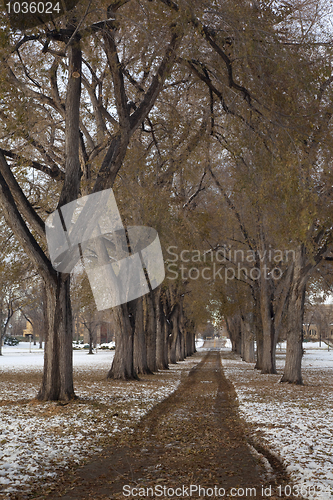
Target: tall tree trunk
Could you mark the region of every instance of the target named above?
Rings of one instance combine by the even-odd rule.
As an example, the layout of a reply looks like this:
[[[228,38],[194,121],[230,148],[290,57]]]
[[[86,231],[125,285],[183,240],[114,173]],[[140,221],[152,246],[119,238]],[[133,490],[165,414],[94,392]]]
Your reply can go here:
[[[75,398],[72,374],[72,346],[73,334],[70,295],[70,277],[58,274],[57,280],[53,280],[45,284],[46,294],[46,337],[44,355],[44,368],[42,384],[37,397],[40,400],[69,400]]]
[[[272,315],[272,298],[267,286],[263,282],[261,289],[261,306],[262,328],[263,347],[261,372],[264,373],[272,374],[276,373],[275,361],[274,354],[274,342],[275,338],[274,331],[274,315]]]
[[[304,308],[307,277],[304,272],[306,261],[305,249],[302,244],[296,253],[294,267],[294,271],[292,281],[287,313],[287,346],[285,367],[281,382],[286,382],[296,384],[303,384],[301,367],[303,350],[302,346],[303,336],[303,328]]]
[[[146,324],[145,328],[146,334],[147,356],[147,361],[148,367],[151,372],[157,372],[156,357],[156,314],[154,300],[153,291],[151,291],[145,296],[146,312]]]
[[[185,358],[185,343],[183,327],[183,320],[182,299],[181,297],[179,304],[177,323],[178,325],[178,333],[176,345],[176,355],[177,361],[183,361]]]
[[[181,331],[178,326],[178,333],[176,343],[176,360],[179,361],[183,361],[184,359],[182,356],[182,335]]]
[[[187,339],[185,323],[184,319],[183,306],[181,308],[180,328],[180,334],[181,355],[183,361],[186,357],[186,343]]]
[[[274,331],[273,291],[271,280],[267,272],[268,267],[267,254],[267,248],[262,225],[260,228],[260,245],[261,255],[259,260],[260,272],[260,278],[259,282],[260,290],[260,309],[262,326],[263,344],[263,351],[261,372],[265,374],[272,374],[276,373],[275,359],[274,354],[274,342],[275,338]]]
[[[120,305],[114,308],[115,312],[117,326],[115,339],[116,347],[115,354],[111,368],[106,378],[126,380],[138,379],[138,376],[135,370],[133,362],[133,347],[135,322],[134,315],[135,301],[134,301]]]
[[[232,346],[232,351],[238,354],[241,354],[242,346],[242,340],[241,329],[240,316],[237,314],[233,315],[235,316],[229,317],[225,317],[226,325],[230,340],[231,340]]]
[[[147,359],[147,353],[144,323],[143,297],[139,297],[136,301],[135,323],[134,336],[133,358],[134,370],[139,374],[148,374],[152,373],[148,366]]]
[[[163,309],[163,307],[161,287],[156,288],[154,291],[155,306],[156,316],[156,368],[159,370],[168,369],[168,344],[167,340],[168,332],[166,320]]]
[[[187,357],[193,355],[195,351],[195,337],[194,326],[193,321],[187,319],[185,322],[186,342],[186,349],[185,356]]]
[[[254,368],[258,370],[262,370],[263,362],[263,345],[262,324],[260,310],[260,295],[259,288],[256,283],[252,286],[253,306],[253,325],[252,325],[254,333],[254,337],[256,344],[256,363]]]
[[[38,394],[38,399],[43,400],[70,399],[74,397],[72,366],[72,355],[73,327],[70,294],[70,279],[68,275],[61,275],[57,273],[56,278],[45,280],[46,294],[47,328],[44,355],[44,374],[41,388]],[[78,196],[80,183],[81,171],[79,157],[79,144],[80,138],[79,121],[81,86],[81,69],[82,55],[80,45],[80,40],[75,37],[69,46],[68,59],[68,65],[69,69],[65,111],[65,143],[66,167],[65,178],[59,200],[58,208],[72,201]],[[75,77],[78,72],[79,78]]]
[[[287,317],[288,325],[286,360],[283,376],[280,382],[286,382],[303,385],[301,366],[303,349],[302,344],[303,337],[302,328],[302,324],[304,312],[305,286],[303,290],[298,290],[296,294],[294,292],[291,299]]]
[[[263,361],[263,340],[262,331],[263,330],[260,329],[256,330],[256,360],[255,369],[262,371]]]
[[[243,360],[246,362],[251,363],[255,362],[254,343],[254,338],[252,333],[251,332],[251,325],[249,319],[250,318],[243,318],[242,316],[241,330],[242,328],[243,350],[242,348],[243,354]]]
[[[174,364],[178,363],[177,362],[177,341],[179,332],[178,325],[178,312],[179,306],[180,305],[176,304],[173,309],[171,316],[171,335],[169,335],[169,363]]]
[[[191,354],[195,354],[193,353],[198,352],[196,351],[195,338],[195,331],[193,327],[193,331],[191,337]]]

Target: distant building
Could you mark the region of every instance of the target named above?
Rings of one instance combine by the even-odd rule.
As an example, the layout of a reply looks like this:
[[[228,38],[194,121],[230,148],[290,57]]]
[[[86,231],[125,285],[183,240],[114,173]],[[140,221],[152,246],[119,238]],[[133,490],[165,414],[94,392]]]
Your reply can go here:
[[[26,337],[33,336],[34,332],[33,331],[33,327],[29,321],[26,321],[26,327],[23,331],[23,336]]]
[[[310,325],[303,325],[303,336],[304,340],[323,340],[327,339],[329,340],[333,340],[333,324],[329,325],[328,328],[323,331],[316,324],[312,324]]]
[[[333,341],[333,308],[332,304],[316,304],[307,307],[304,319],[303,328],[303,337],[305,341],[314,340],[328,340]]]

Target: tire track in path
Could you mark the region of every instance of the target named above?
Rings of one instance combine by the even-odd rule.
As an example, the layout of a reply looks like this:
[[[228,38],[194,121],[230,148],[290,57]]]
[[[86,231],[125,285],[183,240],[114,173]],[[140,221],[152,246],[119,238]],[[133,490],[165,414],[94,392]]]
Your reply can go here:
[[[271,500],[284,497],[274,495],[278,481],[281,485],[287,478],[281,466],[276,468],[277,475],[274,483],[269,484],[265,479],[267,472],[262,463],[250,450],[245,435],[242,423],[238,416],[237,403],[233,386],[225,377],[222,369],[220,352],[212,350],[207,353],[182,381],[177,390],[150,411],[139,423],[133,433],[115,441],[98,457],[76,471],[75,476],[59,487],[58,495],[46,496],[48,500],[60,499],[65,500],[101,500],[121,498],[125,499],[144,498],[156,499],[175,498],[249,498],[253,499],[270,498]],[[268,494],[263,495],[263,489]]]

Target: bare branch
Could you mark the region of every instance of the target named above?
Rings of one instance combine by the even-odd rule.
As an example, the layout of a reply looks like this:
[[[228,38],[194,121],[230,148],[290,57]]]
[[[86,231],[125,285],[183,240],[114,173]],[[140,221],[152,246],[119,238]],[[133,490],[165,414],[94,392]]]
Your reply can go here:
[[[254,245],[242,221],[239,213],[230,198],[223,189],[220,183],[215,175],[212,170],[210,166],[208,166],[208,169],[217,187],[218,187],[226,202],[229,207],[233,212],[239,224],[240,228],[241,231],[246,242],[251,250],[253,250],[254,246]]]
[[[201,191],[205,190],[205,187],[202,187],[202,184],[204,179],[206,175],[206,171],[205,169],[201,178],[199,185],[197,189],[190,197],[187,202],[183,205],[183,209],[187,208],[198,195]]]
[[[53,162],[51,168],[45,165],[35,161],[28,160],[21,156],[11,151],[5,150],[0,148],[0,152],[6,157],[25,163],[29,163],[31,167],[44,173],[54,179],[63,181],[65,177],[64,172],[60,170],[58,166]]]
[[[8,164],[1,150],[0,151],[0,172],[3,177],[6,184],[15,198],[19,209],[29,223],[44,240],[45,237],[45,229],[43,220],[39,216],[35,211],[19,185],[10,169]]]
[[[46,280],[48,280],[56,274],[50,262],[45,255],[43,251],[29,230],[17,208],[9,187],[6,182],[2,174],[0,172],[0,202],[7,225],[15,232],[16,237],[27,253],[30,259],[39,270],[42,276]]]
[[[120,127],[125,130],[129,131],[130,125],[129,118],[128,101],[125,89],[122,71],[113,35],[111,32],[103,31],[103,37],[105,44],[105,49],[113,80],[115,98]]]

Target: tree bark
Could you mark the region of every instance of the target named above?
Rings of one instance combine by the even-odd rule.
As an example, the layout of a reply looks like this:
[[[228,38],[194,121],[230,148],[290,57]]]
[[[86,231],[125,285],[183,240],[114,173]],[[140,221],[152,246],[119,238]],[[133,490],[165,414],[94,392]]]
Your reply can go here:
[[[302,385],[303,383],[301,366],[303,351],[302,345],[303,337],[303,328],[304,308],[307,277],[304,272],[306,262],[305,249],[303,245],[297,251],[294,266],[294,271],[291,284],[291,288],[287,313],[287,346],[285,367],[281,382],[285,382]]]
[[[261,287],[261,298],[260,302],[261,306],[262,330],[262,348],[261,373],[272,374],[276,373],[274,351],[274,341],[275,337],[274,332],[274,317],[272,309],[272,297],[270,292],[268,289],[268,284],[264,278]]]
[[[168,369],[168,345],[167,338],[168,332],[166,320],[164,313],[163,306],[163,301],[162,296],[161,287],[154,290],[155,305],[156,317],[156,369],[161,370]]]
[[[72,317],[70,303],[70,277],[58,274],[57,279],[45,283],[46,297],[46,337],[44,353],[44,367],[42,384],[38,394],[37,399],[42,400],[70,400],[75,398],[72,373]]]
[[[108,374],[107,378],[114,379],[128,380],[139,379],[133,363],[133,348],[135,323],[134,316],[134,301],[120,305],[114,308],[117,326],[115,339],[116,347],[115,354],[111,368]]]
[[[169,335],[169,363],[174,364],[178,363],[177,362],[177,341],[179,332],[178,325],[178,310],[179,306],[180,305],[176,304],[173,309],[170,320],[171,322],[171,335]]]
[[[267,256],[267,248],[263,226],[261,223],[259,231],[260,247],[261,255],[259,259],[260,279],[259,278],[260,294],[260,308],[262,328],[263,347],[261,373],[266,374],[275,374],[276,372],[275,360],[274,351],[275,353],[274,344],[275,337],[274,330],[273,292],[273,289],[271,279],[267,272],[268,267]]]
[[[150,374],[151,372],[148,366],[147,359],[147,351],[144,324],[143,297],[136,299],[135,323],[134,336],[133,359],[134,370],[139,374]]]
[[[232,352],[234,352],[240,355],[242,350],[242,338],[241,329],[240,316],[236,314],[234,316],[230,317],[225,317],[227,330],[229,335],[230,340],[232,344]]]
[[[256,281],[251,288],[251,291],[253,299],[253,315],[252,326],[254,334],[254,338],[256,343],[256,353],[255,351],[256,360],[255,369],[260,370],[262,369],[263,349],[263,344],[262,325],[260,311],[260,293],[258,285]]]
[[[176,349],[176,360],[179,361],[183,361],[185,358],[184,350],[185,346],[184,344],[183,323],[183,301],[182,297],[180,297],[178,306],[177,315],[177,328]]]
[[[255,361],[254,344],[254,337],[252,333],[251,332],[251,325],[249,319],[243,318],[241,320],[242,338],[243,342],[243,346],[242,353],[243,351],[243,356],[242,356],[244,361],[250,363],[254,363]]]
[[[147,355],[147,362],[149,370],[153,373],[157,371],[156,360],[156,314],[153,293],[151,290],[145,297],[146,312],[145,333],[146,337]]]

